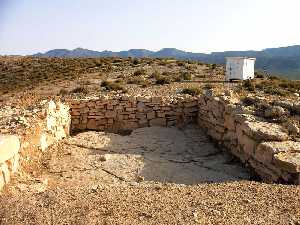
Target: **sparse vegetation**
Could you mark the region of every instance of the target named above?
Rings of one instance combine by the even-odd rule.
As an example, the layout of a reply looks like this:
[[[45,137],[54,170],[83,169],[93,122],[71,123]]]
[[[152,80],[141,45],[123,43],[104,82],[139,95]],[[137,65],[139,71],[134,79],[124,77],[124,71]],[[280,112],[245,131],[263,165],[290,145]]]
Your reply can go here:
[[[166,77],[160,77],[156,80],[155,84],[159,85],[170,84],[170,80]]]
[[[189,72],[183,72],[181,75],[182,79],[185,80],[189,81],[192,80],[192,74]]]
[[[64,96],[68,94],[69,94],[68,90],[67,90],[63,88],[61,90],[60,88],[59,94],[60,96]]]
[[[182,90],[182,94],[186,94],[194,96],[199,95],[201,93],[201,89],[199,88],[186,88]]]
[[[145,75],[146,71],[143,69],[138,69],[140,70],[136,70],[133,75],[136,76],[138,76]]]
[[[105,89],[107,91],[119,91],[126,92],[126,89],[119,83],[107,81],[103,81],[101,84],[101,87]]]
[[[76,93],[87,94],[88,92],[87,88],[84,86],[80,86],[78,87],[77,87],[70,92],[71,93]]]

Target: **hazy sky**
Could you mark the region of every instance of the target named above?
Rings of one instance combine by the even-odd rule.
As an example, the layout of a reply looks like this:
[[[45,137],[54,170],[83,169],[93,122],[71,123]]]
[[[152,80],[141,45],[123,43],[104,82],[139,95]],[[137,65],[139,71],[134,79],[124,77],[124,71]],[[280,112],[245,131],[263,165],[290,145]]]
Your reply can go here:
[[[247,50],[251,49],[258,50],[269,47],[276,47],[300,44],[300,0],[48,0],[0,0],[0,54],[29,54],[45,51],[56,48],[65,48],[72,49],[79,47],[102,51],[107,50],[119,51],[134,48],[145,48],[151,50],[158,50],[165,47],[171,47],[196,52],[205,52],[231,50]]]

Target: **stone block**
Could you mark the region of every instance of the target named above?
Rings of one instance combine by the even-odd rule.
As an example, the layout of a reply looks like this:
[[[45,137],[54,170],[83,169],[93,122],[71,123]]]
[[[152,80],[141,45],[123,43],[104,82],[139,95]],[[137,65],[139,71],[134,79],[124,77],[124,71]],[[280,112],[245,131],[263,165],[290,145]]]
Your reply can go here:
[[[228,129],[229,130],[230,130],[234,131],[236,127],[235,121],[233,117],[231,115],[225,114],[224,119],[224,127]]]
[[[113,124],[114,121],[113,118],[109,118],[107,121],[108,124]]]
[[[130,114],[129,117],[129,119],[135,119],[136,118],[136,114]]]
[[[165,127],[166,125],[166,119],[164,118],[155,118],[157,119],[152,119],[149,121],[149,125],[152,126],[160,126]]]
[[[192,101],[190,102],[186,102],[184,103],[184,107],[188,108],[191,107],[197,107],[198,109],[198,102],[196,101]]]
[[[109,104],[106,106],[107,111],[108,110],[113,110],[114,109],[113,105]]]
[[[105,113],[105,117],[108,118],[112,118],[116,117],[116,112],[112,111],[106,111]]]
[[[254,156],[255,150],[258,144],[257,142],[246,135],[242,135],[238,140],[238,142],[242,147],[243,150],[245,154],[247,154],[251,156]]]
[[[90,130],[97,130],[97,123],[95,119],[88,119],[88,124],[87,122],[86,128]]]
[[[0,163],[3,163],[8,160],[13,158],[19,151],[20,147],[20,142],[18,137],[11,135],[3,135],[5,136],[0,135]]]
[[[80,111],[75,110],[77,111],[73,110],[71,110],[70,114],[73,116],[79,116],[80,115]]]
[[[147,115],[147,119],[151,119],[150,120],[155,118],[155,113],[153,110],[152,112],[148,112]]]
[[[263,164],[256,161],[252,159],[251,159],[248,161],[250,165],[261,178],[266,182],[277,182],[280,177],[280,175],[275,171],[270,169]]]
[[[147,114],[141,113],[136,113],[136,118],[141,120],[145,120],[147,118],[146,115]]]
[[[136,108],[126,107],[125,111],[129,112],[133,112],[137,109]]]
[[[280,125],[272,123],[264,122],[246,122],[242,124],[243,126],[243,130],[248,136],[252,137],[256,140],[263,141],[284,141],[288,140],[289,136],[288,135]]]
[[[264,142],[258,145],[258,146],[255,152],[254,158],[260,162],[265,163],[271,163],[275,154],[282,152],[291,152],[295,151],[296,152],[300,152],[300,142],[286,141],[284,142]]]
[[[166,116],[164,112],[158,112],[156,113],[157,117],[162,118],[164,118]]]
[[[274,161],[277,166],[281,169],[288,172],[293,173],[299,173],[300,171],[300,152],[281,152],[279,153],[274,155]]]

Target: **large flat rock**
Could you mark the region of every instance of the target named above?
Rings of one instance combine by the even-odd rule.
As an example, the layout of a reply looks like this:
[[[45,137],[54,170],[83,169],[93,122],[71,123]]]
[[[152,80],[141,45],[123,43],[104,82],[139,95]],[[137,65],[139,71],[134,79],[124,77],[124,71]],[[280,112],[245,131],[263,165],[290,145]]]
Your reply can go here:
[[[284,131],[283,127],[277,124],[265,122],[245,122],[243,125],[243,129],[246,134],[251,137],[259,141],[284,141],[288,140],[289,136],[285,130]]]
[[[282,152],[280,153],[279,153],[274,156],[275,160],[275,163],[282,169],[288,172],[293,173],[299,173],[300,171],[300,152]]]
[[[20,148],[20,142],[18,137],[11,135],[0,135],[0,164],[8,160],[13,158],[18,152]]]
[[[286,141],[282,142],[264,142],[258,145],[258,146],[255,152],[255,159],[263,163],[271,163],[275,154],[282,152],[299,152],[300,154],[300,142],[289,141]]]

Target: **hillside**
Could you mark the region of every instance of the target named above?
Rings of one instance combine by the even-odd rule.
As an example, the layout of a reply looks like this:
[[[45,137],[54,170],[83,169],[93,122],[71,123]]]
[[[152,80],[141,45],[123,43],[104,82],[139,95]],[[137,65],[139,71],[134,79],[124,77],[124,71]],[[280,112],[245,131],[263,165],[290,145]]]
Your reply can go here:
[[[290,47],[271,48],[260,51],[237,51],[215,52],[209,54],[188,52],[172,48],[165,48],[155,52],[144,49],[133,49],[126,51],[115,52],[109,51],[104,51],[100,52],[81,48],[77,48],[73,50],[61,49],[57,49],[51,50],[45,53],[40,53],[33,55],[40,57],[132,57],[141,58],[145,57],[158,58],[172,58],[192,60],[202,61],[208,63],[225,64],[225,57],[234,56],[242,56],[255,57],[257,58],[256,67],[259,70],[265,70],[271,73],[282,75],[291,79],[300,79],[300,46],[288,46]]]

